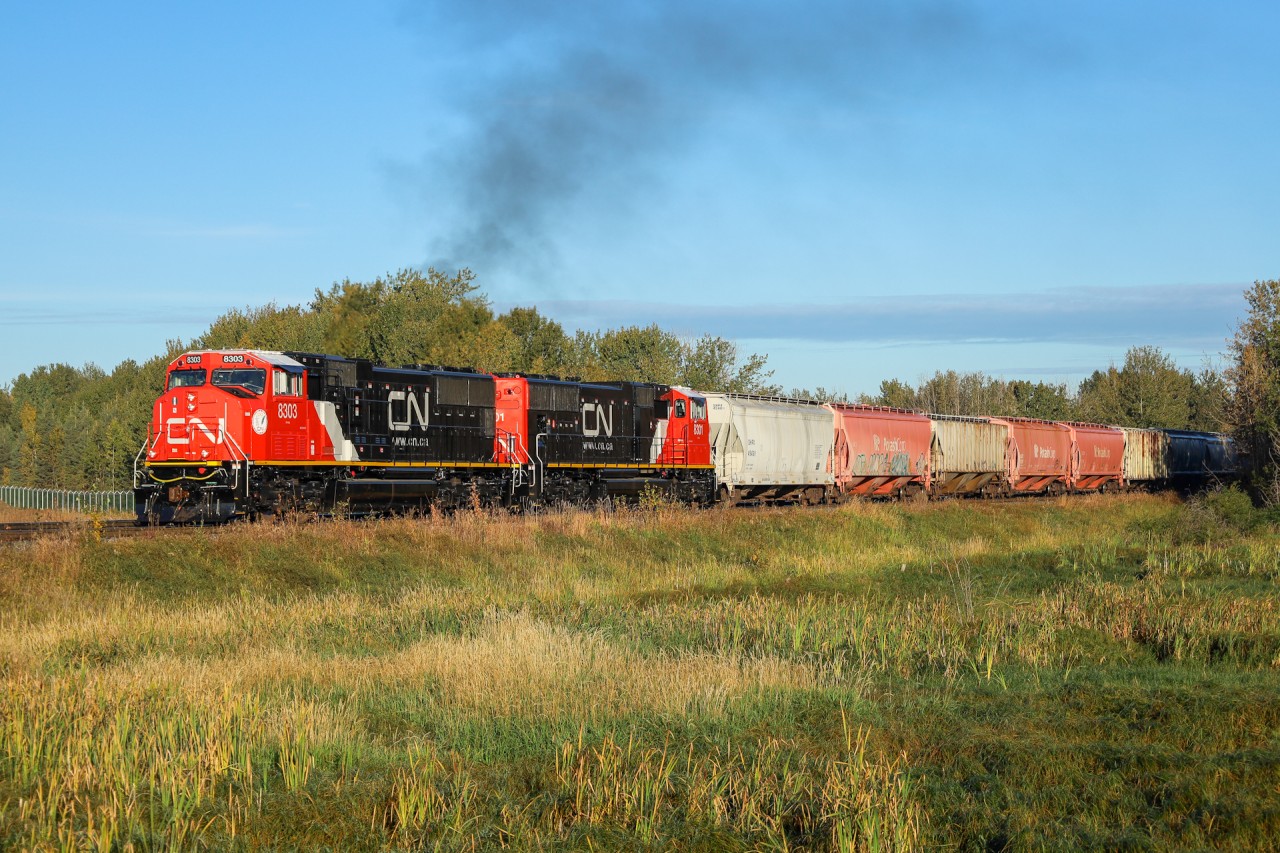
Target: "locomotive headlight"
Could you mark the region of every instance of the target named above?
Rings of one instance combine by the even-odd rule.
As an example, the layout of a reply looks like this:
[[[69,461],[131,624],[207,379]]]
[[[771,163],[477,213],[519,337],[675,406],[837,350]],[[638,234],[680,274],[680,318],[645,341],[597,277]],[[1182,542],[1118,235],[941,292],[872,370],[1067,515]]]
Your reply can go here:
[[[203,459],[207,458],[209,454],[208,450],[202,450],[201,453],[201,458]]]

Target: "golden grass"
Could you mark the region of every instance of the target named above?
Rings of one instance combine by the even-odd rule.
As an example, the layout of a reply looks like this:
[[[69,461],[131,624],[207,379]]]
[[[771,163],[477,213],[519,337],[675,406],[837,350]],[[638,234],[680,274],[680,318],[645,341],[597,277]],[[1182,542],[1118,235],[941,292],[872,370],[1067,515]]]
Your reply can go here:
[[[1081,539],[1100,516],[1113,523],[1177,510],[1161,500],[1115,496],[1064,503],[914,507],[857,504],[834,511],[723,513],[583,511],[516,517],[473,512],[429,520],[266,525],[189,538],[100,542],[69,535],[0,551],[0,832],[13,843],[35,849],[121,849],[235,844],[270,831],[272,797],[326,799],[368,783],[381,793],[352,805],[381,845],[470,847],[496,842],[539,847],[603,826],[653,845],[681,820],[780,847],[799,837],[824,850],[913,849],[930,826],[905,755],[846,722],[844,749],[822,754],[799,738],[754,730],[747,744],[639,741],[626,730],[633,720],[723,722],[745,704],[827,693],[857,704],[875,683],[912,684],[931,678],[998,683],[1017,668],[1070,668],[1101,652],[1063,640],[1072,631],[1094,632],[1129,654],[1148,647],[1159,658],[1280,669],[1275,598],[1178,592],[1178,585],[1198,577],[1268,578],[1279,552],[1271,539],[1241,545],[1163,541],[1141,555],[1141,583],[1103,577],[1133,545],[1121,536]],[[492,728],[503,721],[516,729],[583,732],[547,745],[530,770],[544,792],[522,805],[502,800],[485,768],[442,746],[440,731]],[[978,568],[1012,553],[1047,554],[1066,579],[1041,592],[1009,595]],[[225,572],[232,587],[170,591],[118,582],[117,574],[152,562]],[[890,580],[913,592],[888,596]]]
[[[80,522],[89,523],[96,519],[132,519],[135,515],[131,512],[78,512],[70,510],[50,509],[18,509],[0,502],[0,523],[49,522]]]

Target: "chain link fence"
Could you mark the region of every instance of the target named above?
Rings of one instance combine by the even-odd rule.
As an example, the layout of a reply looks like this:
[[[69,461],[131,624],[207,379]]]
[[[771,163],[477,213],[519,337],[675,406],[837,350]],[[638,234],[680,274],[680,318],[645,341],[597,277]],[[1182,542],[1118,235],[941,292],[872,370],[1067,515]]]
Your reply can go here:
[[[132,514],[134,510],[134,495],[132,490],[110,491],[75,491],[7,486],[0,486],[0,503],[16,509],[51,510],[62,510],[76,512],[88,512]]]

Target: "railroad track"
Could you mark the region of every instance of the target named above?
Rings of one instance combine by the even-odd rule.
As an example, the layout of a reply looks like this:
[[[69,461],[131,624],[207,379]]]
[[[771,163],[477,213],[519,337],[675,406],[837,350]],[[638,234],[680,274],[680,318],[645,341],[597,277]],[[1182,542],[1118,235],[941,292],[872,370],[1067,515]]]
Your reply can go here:
[[[8,542],[28,540],[46,536],[80,535],[116,538],[138,535],[158,528],[139,527],[130,519],[113,519],[94,522],[90,520],[34,522],[8,522],[0,523],[0,542]]]

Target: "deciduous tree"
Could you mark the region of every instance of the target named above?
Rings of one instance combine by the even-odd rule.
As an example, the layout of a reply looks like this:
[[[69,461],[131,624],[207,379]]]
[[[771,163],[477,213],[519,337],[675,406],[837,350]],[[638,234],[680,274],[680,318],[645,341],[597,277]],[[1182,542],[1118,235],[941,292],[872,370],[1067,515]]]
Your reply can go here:
[[[1127,350],[1122,368],[1111,366],[1105,371],[1096,371],[1081,384],[1079,395],[1080,415],[1087,420],[1120,426],[1181,429],[1189,426],[1191,418],[1194,377],[1189,371],[1179,369],[1171,357],[1155,346],[1137,346]]]
[[[748,356],[745,361],[740,360],[738,346],[732,342],[716,336],[705,335],[695,341],[684,345],[683,362],[679,377],[680,384],[700,390],[742,393],[775,394],[780,390],[777,386],[767,383],[773,372],[766,369],[766,357],[754,353]]]
[[[1229,343],[1232,362],[1225,374],[1231,392],[1226,407],[1226,420],[1239,450],[1247,455],[1249,485],[1256,498],[1268,505],[1280,504],[1280,280],[1255,281],[1245,295],[1249,308],[1248,316],[1241,321]]]

